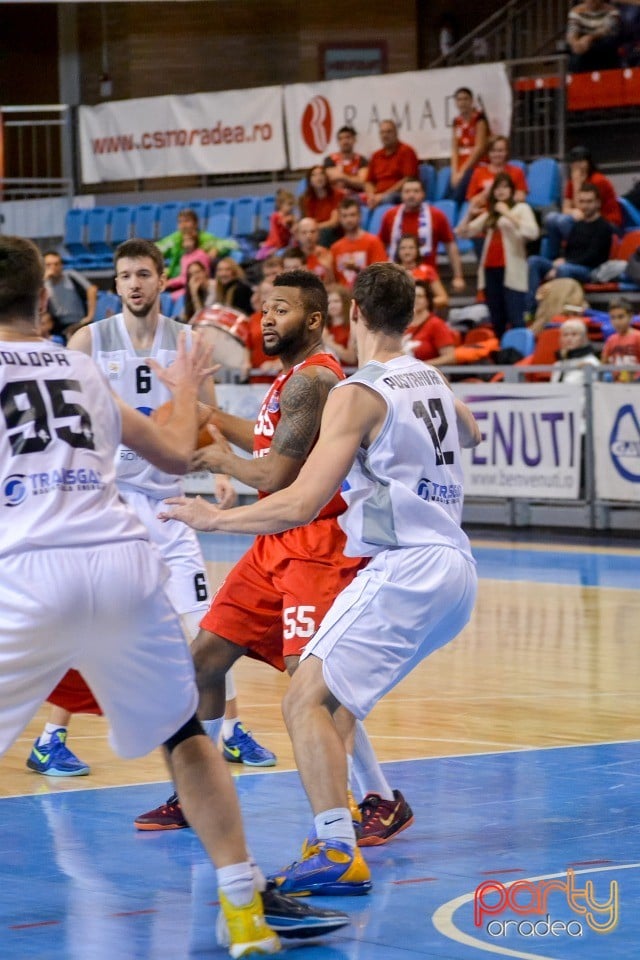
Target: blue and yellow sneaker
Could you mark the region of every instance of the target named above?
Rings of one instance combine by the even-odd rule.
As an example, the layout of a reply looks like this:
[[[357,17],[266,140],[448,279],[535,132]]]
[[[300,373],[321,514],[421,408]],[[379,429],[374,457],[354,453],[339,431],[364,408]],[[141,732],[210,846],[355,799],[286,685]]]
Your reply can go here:
[[[240,763],[255,767],[268,767],[276,765],[276,755],[259,744],[246,729],[241,722],[237,722],[234,727],[233,734],[229,739],[223,739],[223,756],[230,763]]]
[[[359,895],[368,893],[371,888],[370,871],[358,848],[351,849],[348,844],[335,840],[327,840],[321,841],[316,839],[315,842],[305,844],[301,860],[292,863],[277,874],[270,878],[280,892],[294,896],[321,895]]]
[[[35,741],[26,765],[30,770],[47,776],[62,777],[84,776],[89,774],[91,768],[84,763],[66,747],[67,730],[62,727],[53,732],[51,739],[47,744],[40,744],[39,739]]]

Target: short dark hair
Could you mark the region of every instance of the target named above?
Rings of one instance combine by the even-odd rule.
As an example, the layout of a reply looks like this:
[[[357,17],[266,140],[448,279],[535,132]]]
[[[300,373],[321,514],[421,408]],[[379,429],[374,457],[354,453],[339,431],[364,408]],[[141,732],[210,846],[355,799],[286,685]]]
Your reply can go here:
[[[348,209],[352,207],[357,207],[360,211],[361,207],[360,202],[354,197],[344,197],[340,202],[338,206],[338,210],[344,209]]]
[[[57,250],[53,249],[47,249],[42,255],[43,259],[48,256],[55,256],[58,260],[62,261],[62,256]]]
[[[608,307],[608,311],[615,309],[624,310],[629,316],[633,316],[634,308],[631,302],[627,299],[623,297],[615,297],[609,301]]]
[[[465,86],[461,86],[455,90],[453,95],[455,98],[458,94],[463,93],[473,98],[473,93],[471,89]]]
[[[306,256],[300,247],[294,246],[288,248],[284,250],[281,256],[283,261],[288,258],[300,259],[303,263],[306,262]]]
[[[300,291],[305,308],[308,313],[321,312],[323,324],[327,322],[328,310],[328,297],[326,289],[319,277],[307,270],[292,270],[278,274],[273,281],[274,287],[291,287]]]
[[[38,298],[44,282],[44,269],[43,260],[37,247],[29,239],[13,236],[0,236],[0,319],[11,320],[15,318],[35,320],[38,307]]]
[[[343,133],[347,133],[355,137],[357,136],[356,130],[352,126],[348,125],[344,125],[337,130],[337,136]]]
[[[193,208],[186,207],[179,210],[177,214],[177,219],[184,218],[188,218],[192,220],[197,227],[199,224],[199,220],[198,215]]]
[[[163,273],[165,268],[163,256],[160,250],[153,242],[140,238],[134,238],[121,243],[117,248],[114,255],[114,268],[117,274],[117,264],[120,259],[128,258],[133,259],[150,258],[154,263],[159,274]]]
[[[590,193],[594,195],[598,200],[601,204],[602,198],[601,193],[599,188],[596,184],[588,182],[584,182],[579,188],[578,193]]]
[[[405,178],[402,187],[408,183],[416,183],[419,185],[423,192],[425,192],[425,188],[423,182],[419,177],[415,176],[409,176]]]
[[[412,277],[397,265],[387,262],[371,264],[357,275],[352,291],[352,296],[363,316],[369,330],[395,335],[401,335],[412,320],[415,295],[415,283]]]

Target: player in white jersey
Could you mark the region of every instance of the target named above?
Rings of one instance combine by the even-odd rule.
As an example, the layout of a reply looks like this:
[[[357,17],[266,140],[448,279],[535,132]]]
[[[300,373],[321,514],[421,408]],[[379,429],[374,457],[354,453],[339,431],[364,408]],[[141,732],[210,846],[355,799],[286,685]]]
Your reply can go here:
[[[265,912],[290,935],[304,935],[345,925],[345,915],[305,909],[265,889],[258,870],[248,861],[238,800],[227,765],[205,733],[195,714],[198,698],[191,655],[176,614],[163,587],[168,571],[141,522],[121,497],[115,482],[114,455],[120,442],[172,475],[188,470],[197,434],[196,396],[199,383],[207,374],[208,351],[197,338],[190,354],[181,337],[173,366],[164,372],[152,358],[149,369],[171,389],[174,410],[162,429],[117,398],[90,357],[44,342],[37,330],[38,311],[46,308],[43,261],[36,247],[26,239],[0,236],[0,700],[0,756],[15,741],[49,691],[71,666],[88,679],[110,723],[110,742],[123,757],[139,757],[163,743],[167,762],[191,822],[217,869],[221,911],[217,936],[235,958],[280,950],[279,937],[264,923]]]
[[[280,889],[297,894],[358,892],[368,870],[357,847],[347,800],[347,763],[340,728],[366,716],[376,702],[428,654],[454,638],[468,621],[474,604],[477,578],[468,540],[460,526],[464,493],[460,447],[479,444],[481,435],[470,410],[455,397],[439,371],[403,354],[402,335],[412,316],[415,281],[395,265],[384,263],[367,267],[355,280],[350,314],[361,370],[332,389],[323,413],[319,439],[293,485],[252,505],[223,513],[200,499],[171,498],[162,516],[182,519],[199,529],[273,534],[310,521],[342,481],[347,510],[340,520],[347,537],[346,554],[372,556],[371,561],[339,595],[305,650],[284,699],[283,709],[301,778],[314,811],[317,840],[304,846],[302,858],[274,878]]]
[[[159,313],[159,298],[164,282],[164,265],[161,253],[152,242],[137,239],[124,242],[115,253],[116,287],[123,301],[123,312],[82,328],[69,340],[69,346],[90,355],[105,373],[112,389],[128,404],[148,416],[171,397],[169,392],[147,363],[149,356],[165,367],[174,360],[182,324]],[[209,594],[205,564],[195,532],[181,524],[163,525],[157,520],[158,504],[165,497],[182,493],[182,478],[157,469],[131,449],[121,444],[116,454],[116,478],[120,492],[142,520],[170,569],[167,591],[176,612],[181,616],[187,637],[193,639],[208,608]],[[34,744],[26,765],[35,772],[50,776],[74,776],[87,774],[90,768],[70,751],[66,742],[66,727],[74,709],[99,711],[81,677],[76,674],[64,678],[62,684],[51,694],[54,704],[43,732]],[[227,705],[223,730],[223,749],[228,759],[254,766],[274,766],[276,756],[256,742],[239,722],[232,674],[227,675]],[[172,797],[138,826],[142,829],[173,829],[188,826],[176,798]],[[236,496],[227,477],[217,477],[216,495],[223,508]],[[212,379],[201,388],[200,400],[216,403]]]

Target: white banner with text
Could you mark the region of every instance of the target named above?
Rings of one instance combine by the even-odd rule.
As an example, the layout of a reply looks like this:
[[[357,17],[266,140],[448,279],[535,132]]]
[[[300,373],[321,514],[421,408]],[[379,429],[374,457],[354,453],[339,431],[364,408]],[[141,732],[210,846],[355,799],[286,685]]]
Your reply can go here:
[[[294,169],[310,167],[337,148],[336,132],[343,125],[353,126],[358,133],[356,151],[368,157],[381,146],[378,130],[381,120],[392,119],[398,124],[400,138],[414,148],[421,159],[449,158],[451,152],[452,122],[456,112],[453,94],[459,86],[469,86],[486,112],[492,133],[509,135],[512,107],[512,93],[505,64],[495,63],[452,68],[351,78],[344,80],[292,85],[284,87],[285,111],[290,167]]]
[[[94,107],[79,107],[79,134],[82,180],[86,184],[127,179],[138,179],[195,174],[238,173],[281,170],[287,166],[282,111],[282,87],[274,86],[217,93],[204,93],[181,96],[166,96],[105,103]]]
[[[465,496],[523,498],[530,500],[551,499],[577,499],[579,494],[581,450],[582,390],[581,386],[543,383],[539,384],[497,384],[454,384],[454,393],[472,409],[482,434],[482,441],[474,450],[463,450],[464,485]]]
[[[593,385],[594,441],[596,497],[601,500],[640,502],[640,383],[614,383],[598,382]]]

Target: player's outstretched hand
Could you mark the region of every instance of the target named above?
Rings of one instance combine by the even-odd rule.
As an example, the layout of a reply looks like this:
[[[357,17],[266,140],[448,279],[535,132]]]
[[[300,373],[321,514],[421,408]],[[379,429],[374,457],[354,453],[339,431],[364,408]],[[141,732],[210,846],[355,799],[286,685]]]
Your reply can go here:
[[[169,367],[164,367],[152,358],[148,358],[144,361],[149,365],[158,378],[172,393],[184,386],[194,384],[198,386],[219,369],[220,365],[210,366],[211,351],[204,338],[195,330],[192,334],[192,344],[189,350],[186,345],[186,331],[181,331],[178,337],[177,344],[176,358]]]
[[[230,460],[233,456],[233,451],[228,441],[217,427],[209,422],[205,428],[211,436],[211,442],[205,446],[201,447],[194,452],[191,465],[192,470],[201,470],[216,473],[229,473]]]
[[[219,507],[209,503],[200,496],[194,497],[177,496],[164,500],[166,508],[158,513],[158,518],[163,521],[175,519],[180,521],[199,531],[212,531],[216,529],[216,516],[223,512]]]

